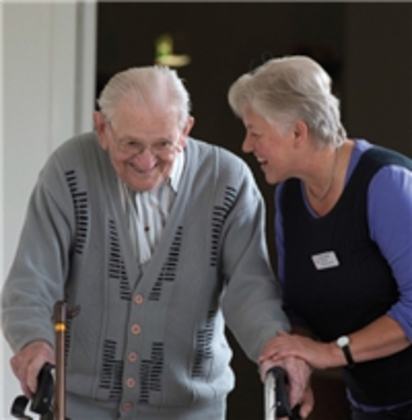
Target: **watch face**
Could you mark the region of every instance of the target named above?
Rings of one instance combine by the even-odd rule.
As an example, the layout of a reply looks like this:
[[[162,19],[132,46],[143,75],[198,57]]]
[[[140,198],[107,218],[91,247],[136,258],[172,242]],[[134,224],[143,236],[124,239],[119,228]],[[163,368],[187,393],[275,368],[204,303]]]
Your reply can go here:
[[[343,347],[349,345],[349,338],[346,336],[342,336],[338,338],[337,343],[337,344],[339,347]]]

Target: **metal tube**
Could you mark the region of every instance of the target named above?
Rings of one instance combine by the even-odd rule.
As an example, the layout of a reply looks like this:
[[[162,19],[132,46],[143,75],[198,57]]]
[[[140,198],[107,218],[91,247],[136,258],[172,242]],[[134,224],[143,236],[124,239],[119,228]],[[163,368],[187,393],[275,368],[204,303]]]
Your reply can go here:
[[[56,376],[55,384],[54,407],[54,420],[66,420],[66,404],[65,393],[66,389],[65,376],[65,341],[67,314],[67,304],[63,301],[57,301],[54,307],[54,318],[55,338],[56,368],[55,372]]]
[[[276,420],[276,382],[273,372],[269,371],[266,376],[264,383],[264,406],[265,420]]]

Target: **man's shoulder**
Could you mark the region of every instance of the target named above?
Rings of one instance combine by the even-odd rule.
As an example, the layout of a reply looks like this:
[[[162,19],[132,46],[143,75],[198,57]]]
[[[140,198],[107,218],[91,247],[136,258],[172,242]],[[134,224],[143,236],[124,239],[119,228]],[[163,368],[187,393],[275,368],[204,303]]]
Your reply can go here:
[[[86,133],[67,140],[55,149],[50,155],[40,173],[41,179],[45,182],[53,184],[62,177],[64,178],[67,174],[75,171],[77,174],[89,172],[95,170],[97,161],[99,160],[99,154],[103,153],[98,143],[97,136],[93,133]]]
[[[211,160],[215,160],[218,165],[221,169],[228,168],[232,168],[240,170],[248,170],[248,167],[244,160],[233,152],[224,147],[220,145],[213,144],[194,138],[189,138],[189,148],[192,153],[197,155],[199,159]]]
[[[97,135],[91,131],[90,133],[85,133],[71,138],[65,141],[54,150],[47,161],[46,166],[57,167],[61,168],[63,170],[73,168],[79,170],[83,167],[92,167],[94,162],[98,160],[103,151],[99,145]]]
[[[98,150],[99,148],[97,137],[94,132],[89,132],[76,136],[75,136],[65,141],[59,146],[58,146],[53,154],[60,157],[69,157],[72,155],[77,155],[83,151],[88,150]]]

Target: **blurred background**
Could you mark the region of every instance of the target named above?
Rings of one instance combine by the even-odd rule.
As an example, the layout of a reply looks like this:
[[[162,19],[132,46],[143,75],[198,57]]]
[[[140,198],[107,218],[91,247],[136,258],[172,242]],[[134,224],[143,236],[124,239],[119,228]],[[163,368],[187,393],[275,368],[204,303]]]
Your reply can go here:
[[[239,154],[244,131],[240,121],[233,116],[225,98],[230,84],[241,74],[276,56],[292,54],[307,54],[320,62],[333,77],[335,94],[341,99],[343,122],[350,136],[367,138],[371,142],[390,147],[412,156],[412,3],[371,3],[335,2],[331,3],[225,2],[147,2],[15,2],[7,1],[0,5],[1,31],[2,82],[0,88],[3,112],[0,118],[2,141],[0,152],[1,211],[0,240],[1,285],[8,271],[17,243],[29,195],[40,169],[53,149],[73,135],[92,129],[91,117],[99,90],[115,72],[129,67],[160,63],[176,68],[191,94],[196,122],[192,136],[223,146]],[[229,397],[228,419],[262,419],[262,397],[256,367],[246,359],[231,336],[235,353],[233,364],[237,377],[237,388]],[[318,405],[311,420],[343,420],[349,418],[339,371],[331,371],[314,377]],[[20,390],[8,367],[9,349],[1,337],[0,390],[0,418],[9,419],[8,411],[12,400]],[[274,268],[276,259],[272,241],[273,214],[272,189],[266,186],[259,169],[248,156],[242,156],[251,166],[268,204],[268,241]]]

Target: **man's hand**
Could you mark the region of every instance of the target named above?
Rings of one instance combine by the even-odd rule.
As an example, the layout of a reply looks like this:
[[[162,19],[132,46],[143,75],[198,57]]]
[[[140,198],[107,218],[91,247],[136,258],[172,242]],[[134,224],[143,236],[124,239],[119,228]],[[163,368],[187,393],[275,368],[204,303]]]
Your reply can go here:
[[[289,397],[291,408],[300,403],[300,414],[302,418],[307,418],[314,406],[314,400],[312,391],[310,385],[310,378],[312,371],[311,366],[302,359],[296,357],[288,356],[280,360],[273,361],[270,350],[273,339],[267,343],[262,352],[260,360],[259,358],[261,379],[264,380],[267,373],[272,367],[277,366],[283,367],[286,371],[288,375],[290,388],[289,389]]]
[[[47,362],[55,365],[55,354],[53,348],[47,342],[41,341],[33,341],[24,347],[11,358],[10,362],[13,372],[20,382],[24,394],[29,398],[36,392],[37,386],[37,376],[43,365]]]
[[[306,418],[313,409],[314,405],[314,400],[312,391],[310,385],[310,378],[312,371],[311,367],[303,360],[295,357],[286,357],[280,364],[286,371],[288,375],[290,388],[289,395],[291,407],[300,404],[300,414],[302,418]]]

